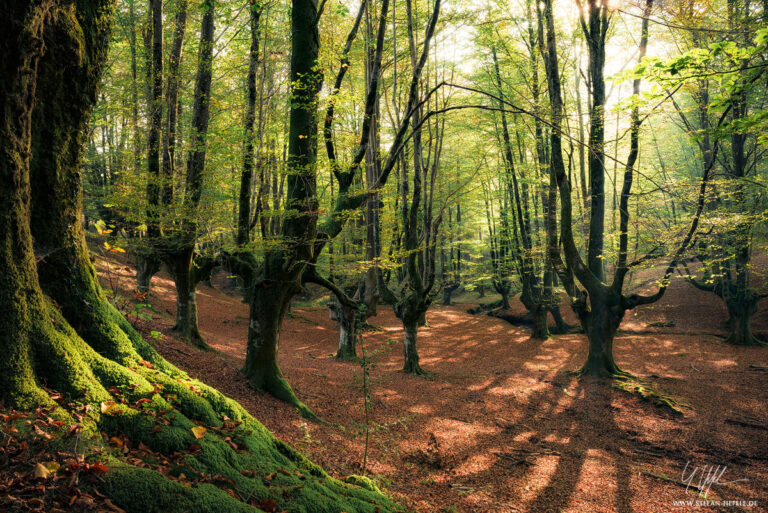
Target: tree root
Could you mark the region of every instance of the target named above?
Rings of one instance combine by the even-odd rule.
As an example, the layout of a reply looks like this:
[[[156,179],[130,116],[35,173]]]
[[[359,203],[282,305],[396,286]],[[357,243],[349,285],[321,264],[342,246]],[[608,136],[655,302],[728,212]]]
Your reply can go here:
[[[684,409],[692,410],[692,406],[679,402],[671,396],[659,392],[654,389],[647,383],[642,381],[637,378],[630,378],[618,377],[614,379],[613,388],[638,396],[644,400],[649,401],[653,401],[655,405],[666,409],[676,415],[680,416],[684,416]]]
[[[249,378],[249,386],[259,392],[267,393],[282,401],[294,406],[302,417],[315,422],[324,423],[324,421],[302,402],[298,398],[287,381],[281,376],[272,374],[268,376],[261,374],[260,375]]]
[[[432,375],[430,373],[424,370],[417,364],[409,366],[405,366],[402,371],[407,374],[411,374],[415,376],[420,377],[428,378]]]
[[[735,336],[735,334],[732,334],[726,338],[724,342],[727,344],[735,346],[752,347],[764,347],[768,346],[767,342],[751,334],[747,340],[742,340]]]

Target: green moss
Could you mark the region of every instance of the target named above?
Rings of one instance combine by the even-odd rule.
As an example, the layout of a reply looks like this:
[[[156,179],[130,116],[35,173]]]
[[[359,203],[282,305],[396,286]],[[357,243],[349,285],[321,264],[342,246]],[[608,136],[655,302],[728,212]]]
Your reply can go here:
[[[374,481],[366,476],[356,475],[350,475],[343,480],[347,483],[355,485],[374,492],[381,493],[381,491],[378,487]]]
[[[638,396],[646,401],[652,401],[655,405],[667,410],[672,413],[679,416],[684,416],[684,409],[692,409],[689,405],[679,402],[670,396],[657,391],[648,384],[636,379],[629,379],[623,378],[614,380],[614,388]]]
[[[261,511],[234,498],[216,486],[209,484],[203,484],[193,487],[169,480],[167,477],[155,471],[120,465],[104,476],[104,481],[99,487],[103,493],[107,494],[115,504],[129,512],[156,513],[253,513]]]

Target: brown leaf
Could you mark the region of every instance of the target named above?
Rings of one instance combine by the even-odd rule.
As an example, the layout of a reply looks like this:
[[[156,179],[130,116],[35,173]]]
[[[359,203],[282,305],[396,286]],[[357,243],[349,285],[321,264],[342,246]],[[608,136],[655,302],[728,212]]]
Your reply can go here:
[[[34,432],[38,435],[43,437],[48,440],[52,439],[51,435],[44,431],[38,426],[34,424],[33,428]]]

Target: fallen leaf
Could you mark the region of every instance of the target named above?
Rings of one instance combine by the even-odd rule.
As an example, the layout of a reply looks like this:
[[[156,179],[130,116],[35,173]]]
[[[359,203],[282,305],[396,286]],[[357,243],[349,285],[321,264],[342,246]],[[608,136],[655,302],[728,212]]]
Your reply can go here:
[[[105,401],[101,403],[101,413],[103,414],[107,414],[112,411],[118,406],[116,402],[114,401]]]
[[[42,464],[52,473],[54,473],[58,471],[61,467],[60,463],[53,461],[49,461],[51,462],[46,462]]]
[[[33,427],[34,432],[38,435],[43,437],[48,440],[50,440],[51,439],[51,435],[42,430],[39,426],[35,425]]]
[[[89,470],[94,473],[97,474],[104,474],[108,472],[108,467],[101,462],[97,462],[89,466]]]
[[[34,468],[33,473],[33,477],[39,479],[45,479],[49,477],[52,472],[41,463],[37,463]]]
[[[191,429],[191,430],[196,439],[200,439],[204,437],[207,431],[208,430],[204,427],[200,426],[196,426],[192,428]]]

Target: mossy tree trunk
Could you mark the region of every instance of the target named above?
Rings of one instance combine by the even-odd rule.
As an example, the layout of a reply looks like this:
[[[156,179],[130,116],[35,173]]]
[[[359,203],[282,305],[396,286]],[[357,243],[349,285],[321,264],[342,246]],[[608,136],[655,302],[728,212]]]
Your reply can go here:
[[[83,130],[96,95],[110,27],[111,1],[93,3],[48,2],[13,8],[2,21],[8,26],[0,26],[3,55],[2,125],[4,145],[0,167],[2,199],[0,238],[4,254],[1,259],[0,307],[0,347],[7,356],[0,364],[0,397],[20,409],[53,404],[41,384],[80,401],[109,400],[108,387],[133,382],[143,389],[148,383],[124,366],[145,359],[163,366],[162,360],[138,335],[106,299],[99,286],[85,244],[81,222],[80,153]],[[47,301],[44,292],[54,301]]]
[[[145,360],[159,360],[152,350],[107,300],[99,284],[87,250],[82,224],[81,151],[87,120],[95,98],[107,49],[103,42],[109,32],[109,17],[110,2],[105,1],[86,7],[79,3],[77,8],[60,9],[60,20],[45,31],[46,50],[38,65],[38,76],[31,138],[32,158],[30,172],[34,185],[31,189],[31,230],[39,259],[38,265],[39,281],[45,294],[54,300],[69,323],[85,341],[102,354],[117,361],[135,361],[137,347]],[[62,67],[62,62],[73,63]]]
[[[51,3],[29,4],[18,2],[7,6],[0,20],[0,49],[4,58],[0,61],[0,112],[3,121],[0,125],[0,137],[3,142],[0,153],[0,272],[0,345],[3,357],[0,361],[0,398],[7,403],[28,408],[52,402],[38,386],[33,362],[35,358],[35,340],[49,340],[46,332],[52,328],[47,320],[43,298],[38,284],[29,218],[30,214],[30,172],[32,113],[34,102],[38,61],[43,49],[43,31],[47,27],[53,6]]]
[[[243,371],[250,385],[256,390],[267,392],[279,399],[295,406],[303,416],[315,419],[317,418],[311,410],[300,401],[283,375],[278,362],[278,347],[281,327],[293,296],[301,291],[299,278],[295,277],[291,282],[259,280],[255,285],[251,293],[246,360]],[[274,276],[279,273],[276,272],[270,275]],[[276,261],[280,259],[273,256]]]
[[[266,252],[263,265],[254,281],[251,292],[247,353],[244,373],[253,387],[267,392],[298,407],[302,415],[314,417],[310,410],[298,399],[283,376],[278,364],[277,355],[280,328],[293,296],[301,290],[301,277],[307,262],[312,260],[317,224],[316,166],[317,148],[317,97],[324,79],[318,70],[319,38],[317,27],[317,3],[313,0],[294,0],[291,17],[292,31],[291,69],[292,101],[290,115],[286,209],[290,212],[284,217],[281,228],[281,236],[284,247],[272,249]]]

